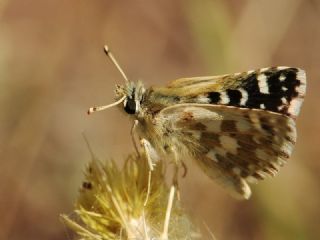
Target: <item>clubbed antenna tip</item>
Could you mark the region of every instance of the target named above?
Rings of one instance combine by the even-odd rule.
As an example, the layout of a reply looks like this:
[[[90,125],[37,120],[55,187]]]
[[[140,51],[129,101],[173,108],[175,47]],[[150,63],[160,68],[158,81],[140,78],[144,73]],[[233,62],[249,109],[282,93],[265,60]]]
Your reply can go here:
[[[106,44],[104,47],[104,51],[107,56],[109,57],[112,62],[116,67],[124,79],[126,83],[127,81],[128,83],[128,79],[126,75],[118,63],[113,55],[109,49],[109,48]]]
[[[87,111],[88,116],[89,115],[94,112],[96,111],[96,107],[90,107]]]
[[[104,52],[107,54],[105,55],[109,55],[109,48],[106,44],[104,47]]]

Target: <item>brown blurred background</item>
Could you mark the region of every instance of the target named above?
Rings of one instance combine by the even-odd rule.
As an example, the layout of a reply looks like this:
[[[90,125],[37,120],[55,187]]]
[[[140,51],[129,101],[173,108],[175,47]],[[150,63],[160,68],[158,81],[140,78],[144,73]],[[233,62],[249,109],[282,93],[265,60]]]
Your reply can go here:
[[[293,155],[289,163],[276,178],[267,180],[253,187],[253,197],[248,201],[237,201],[231,198],[188,161],[189,174],[182,182],[182,197],[184,206],[201,226],[204,221],[219,239],[320,239],[320,136],[320,81],[320,0],[201,0],[154,1],[60,0],[0,0],[0,152],[1,156],[0,179],[0,239],[71,239],[66,229],[59,219],[59,213],[72,213],[78,187],[81,183],[84,166],[91,158],[81,134],[85,132],[98,156],[102,159],[114,158],[120,159],[133,150],[129,133],[131,122],[117,108],[87,117],[85,113],[88,107],[94,104],[105,104],[113,101],[114,84],[122,82],[121,76],[103,54],[102,46],[108,43],[129,77],[134,80],[141,79],[148,85],[156,84],[163,85],[176,78],[237,72],[275,65],[285,65],[306,68],[308,80],[307,98],[297,121],[299,138]]]

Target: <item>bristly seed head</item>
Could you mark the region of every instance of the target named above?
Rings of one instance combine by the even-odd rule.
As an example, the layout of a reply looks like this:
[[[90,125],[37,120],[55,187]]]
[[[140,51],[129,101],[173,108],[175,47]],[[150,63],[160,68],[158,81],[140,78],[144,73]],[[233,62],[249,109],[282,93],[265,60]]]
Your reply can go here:
[[[113,161],[107,162],[103,164],[94,159],[91,162],[85,173],[86,178],[80,190],[80,194],[78,198],[75,211],[81,221],[71,220],[69,216],[63,215],[62,220],[84,240],[105,239],[195,239],[196,233],[193,226],[181,208],[174,195],[174,191],[169,191],[164,178],[162,161],[159,163],[152,173],[152,178],[149,193],[146,190],[148,185],[149,168],[145,154],[139,157],[132,155],[127,158],[123,168],[119,169]],[[148,200],[146,205],[144,204],[148,193]]]

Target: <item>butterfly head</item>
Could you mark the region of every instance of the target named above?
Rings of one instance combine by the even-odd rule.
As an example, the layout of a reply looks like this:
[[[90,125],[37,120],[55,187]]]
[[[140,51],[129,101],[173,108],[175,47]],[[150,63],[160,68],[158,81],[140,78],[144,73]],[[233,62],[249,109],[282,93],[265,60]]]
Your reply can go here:
[[[117,98],[120,99],[118,100],[123,99],[123,104],[125,112],[129,114],[138,114],[140,110],[140,105],[143,99],[144,93],[145,93],[145,89],[141,81],[136,82],[132,82],[130,81],[125,84],[127,85],[117,85],[116,92]]]
[[[111,104],[103,106],[93,107],[89,108],[87,113],[90,114],[94,112],[101,111],[120,104],[123,103],[124,108],[125,112],[131,115],[135,114],[139,114],[140,110],[140,106],[145,92],[145,89],[141,81],[135,82],[129,81],[127,77],[122,69],[107,46],[104,46],[104,51],[121,74],[125,81],[125,85],[117,85],[115,93],[116,93],[116,97],[117,101]]]
[[[128,81],[125,85],[116,85],[116,91],[115,89],[116,97],[117,101],[111,104],[103,106],[92,107],[88,109],[88,114],[90,114],[94,112],[100,111],[113,107],[122,103],[123,103],[123,108],[125,112],[131,115],[134,114],[139,114],[141,108],[140,107],[142,101],[144,96],[145,90],[145,89],[141,81],[135,82]]]

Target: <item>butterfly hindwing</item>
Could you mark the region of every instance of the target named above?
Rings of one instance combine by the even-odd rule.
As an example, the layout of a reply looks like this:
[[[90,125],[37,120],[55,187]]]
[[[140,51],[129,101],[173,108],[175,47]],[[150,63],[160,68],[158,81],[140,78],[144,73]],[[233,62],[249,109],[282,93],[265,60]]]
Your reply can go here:
[[[296,134],[295,123],[293,119],[287,116],[262,110],[242,108],[218,105],[200,104],[180,104],[161,110],[160,115],[169,121],[174,131],[180,132],[185,136],[191,136],[183,142],[188,148],[192,157],[209,177],[213,178],[229,191],[232,195],[243,198],[248,198],[250,195],[250,189],[247,183],[252,183],[263,179],[267,176],[271,176],[275,175],[291,154],[293,146],[296,140]]]

